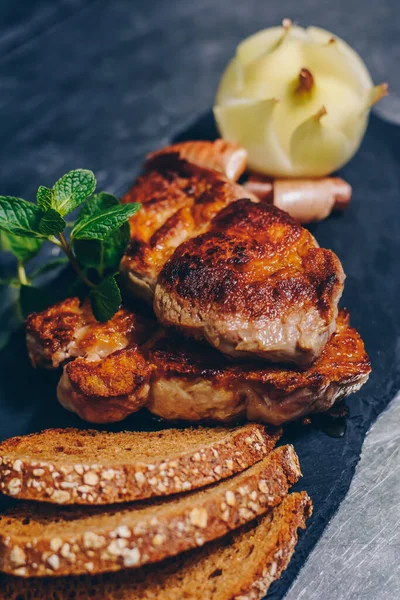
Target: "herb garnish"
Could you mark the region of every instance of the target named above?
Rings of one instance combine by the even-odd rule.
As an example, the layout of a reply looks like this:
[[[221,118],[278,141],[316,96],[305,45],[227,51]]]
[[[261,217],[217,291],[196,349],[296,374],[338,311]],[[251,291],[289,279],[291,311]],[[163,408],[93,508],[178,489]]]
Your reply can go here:
[[[59,179],[51,189],[43,186],[39,187],[36,198],[37,204],[18,198],[9,196],[0,196],[0,218],[1,248],[12,252],[17,260],[17,272],[15,276],[4,280],[0,280],[0,284],[20,287],[20,303],[25,304],[28,298],[33,311],[40,291],[33,284],[37,277],[69,261],[80,280],[89,289],[92,309],[97,321],[108,321],[121,306],[121,294],[116,278],[119,263],[129,241],[129,220],[140,208],[140,203],[121,204],[115,196],[105,192],[95,194],[96,180],[92,170],[78,169],[69,172]],[[28,276],[25,269],[25,264],[37,255],[45,241],[51,242],[60,248],[65,256],[46,262]],[[63,218],[83,204],[75,222],[68,222]]]

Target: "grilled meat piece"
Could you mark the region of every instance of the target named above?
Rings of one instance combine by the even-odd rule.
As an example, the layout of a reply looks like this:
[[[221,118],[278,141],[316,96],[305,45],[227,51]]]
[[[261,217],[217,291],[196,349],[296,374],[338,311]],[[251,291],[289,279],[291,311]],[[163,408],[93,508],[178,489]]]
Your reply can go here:
[[[211,153],[218,143],[193,142],[170,147],[151,155],[145,166],[145,172],[123,201],[142,202],[142,209],[132,222],[131,243],[121,263],[121,268],[130,290],[136,295],[154,303],[155,314],[163,324],[177,326],[190,335],[205,339],[223,353],[236,357],[257,356],[265,360],[290,362],[306,367],[318,356],[335,328],[338,301],[342,292],[344,276],[339,260],[331,251],[318,249],[314,238],[286,215],[270,206],[252,205],[258,199],[240,200],[246,193],[242,187],[233,183],[220,173],[197,165],[215,166],[222,163],[223,151]]]
[[[153,367],[138,350],[137,346],[130,346],[129,348],[118,350],[102,359],[91,361],[85,358],[79,358],[65,365],[57,390],[57,395],[60,402],[66,409],[76,413],[84,420],[96,423],[108,423],[122,420],[142,407],[147,402],[149,391],[149,380]]]
[[[121,262],[120,269],[125,278],[127,286],[134,296],[142,298],[151,304],[158,275],[163,266],[180,244],[206,231],[212,219],[221,209],[240,198],[249,197],[258,203],[258,198],[231,181],[221,173],[192,164],[181,158],[179,152],[169,152],[169,148],[160,153],[156,153],[152,159],[147,161],[144,173],[123,199],[124,202],[140,202],[143,206],[131,222],[131,242]]]
[[[155,288],[154,309],[159,321],[166,326],[176,326],[188,334],[199,339],[203,338],[220,351],[233,357],[256,357],[275,362],[288,362],[305,367],[311,364],[320,354],[336,327],[337,305],[343,290],[344,275],[340,261],[332,251],[319,248],[312,235],[284,212],[273,206],[244,199],[229,205],[214,218],[207,232],[181,244],[162,269]]]
[[[149,379],[153,368],[139,351],[137,344],[143,344],[155,331],[156,323],[152,320],[139,316],[128,309],[122,308],[107,323],[100,323],[95,320],[88,300],[81,304],[78,298],[70,298],[51,307],[40,313],[34,313],[26,320],[27,334],[27,345],[33,366],[53,368],[65,364],[63,374],[59,383],[57,392],[60,403],[66,408],[78,413],[82,418],[90,422],[104,423],[118,421],[123,419],[140,408],[147,400],[149,389]]]
[[[161,339],[151,353],[151,360],[157,367],[152,376],[147,408],[153,413],[168,420],[181,419],[193,422],[205,421],[229,423],[244,417],[250,420],[277,425],[297,419],[307,414],[325,412],[335,403],[361,388],[368,378],[371,368],[362,340],[357,331],[349,326],[349,315],[343,309],[338,316],[337,329],[314,364],[306,370],[293,369],[262,363],[232,363],[219,353],[188,339],[184,344],[173,337]]]
[[[189,141],[175,144],[154,152],[148,155],[147,159],[152,160],[158,155],[174,152],[178,152],[180,157],[193,164],[223,173],[229,179],[236,182],[244,172],[247,165],[247,152],[243,147],[236,143],[231,143],[221,139],[213,141]]]
[[[358,333],[350,327],[347,313],[341,310],[337,322],[337,330],[316,362],[307,371],[262,363],[234,363],[215,350],[191,340],[184,340],[178,333],[164,332],[164,337],[155,333],[152,339],[139,347],[133,344],[110,354],[105,358],[92,361],[82,357],[66,364],[57,392],[60,403],[89,422],[104,423],[122,420],[145,404],[152,413],[169,420],[181,419],[193,422],[204,421],[230,423],[240,418],[275,424],[296,419],[306,414],[328,410],[334,403],[360,388],[368,378],[370,365],[363,343]]]
[[[69,359],[79,355],[75,342],[75,333],[83,328],[87,319],[81,306],[78,298],[69,298],[64,301],[58,303],[44,311],[30,314],[26,319],[27,345],[30,358],[33,366],[55,368]]]
[[[81,304],[79,298],[75,297],[64,300],[39,313],[33,313],[26,318],[27,344],[32,365],[49,368],[55,368],[78,356],[85,356],[92,360],[100,359],[117,350],[124,348],[130,344],[143,343],[152,333],[155,324],[147,319],[138,316],[124,308],[120,309],[108,323],[100,323],[96,321],[91,310],[89,300]]]

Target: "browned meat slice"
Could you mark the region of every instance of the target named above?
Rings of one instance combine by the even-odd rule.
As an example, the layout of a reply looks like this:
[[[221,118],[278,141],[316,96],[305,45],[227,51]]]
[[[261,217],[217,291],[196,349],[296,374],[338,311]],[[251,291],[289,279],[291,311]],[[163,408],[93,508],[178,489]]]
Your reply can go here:
[[[344,275],[340,261],[332,251],[319,248],[313,236],[286,213],[273,206],[244,200],[240,200],[224,208],[213,220],[207,232],[181,244],[162,269],[155,288],[154,309],[161,324],[176,326],[191,336],[205,339],[222,353],[235,357],[256,357],[275,362],[290,362],[304,367],[311,364],[320,354],[335,329],[338,302],[343,291]]]
[[[106,323],[100,323],[95,320],[88,301],[82,304],[78,298],[74,297],[61,302],[39,313],[33,313],[26,319],[27,341],[28,350],[33,366],[56,368],[71,359],[80,356],[85,356],[92,360],[102,358],[119,349],[124,348],[130,344],[142,343],[151,335],[154,323],[123,308],[118,311],[111,320]]]
[[[121,420],[145,405],[153,413],[168,420],[182,419],[193,422],[207,421],[229,423],[241,418],[267,423],[277,424],[296,419],[307,414],[326,411],[337,401],[357,390],[367,381],[370,370],[370,363],[359,334],[350,326],[346,311],[341,311],[337,321],[337,331],[330,339],[320,357],[306,371],[261,363],[233,363],[213,349],[170,332],[157,340],[157,333],[153,338],[154,346],[147,342],[140,347],[133,346],[114,352],[102,360],[90,361],[83,357],[66,364],[58,389],[58,399],[64,407],[76,413],[89,422],[104,423]]]
[[[147,157],[150,160],[159,155],[173,152],[178,152],[180,157],[196,165],[221,172],[232,181],[237,181],[246,169],[247,163],[247,152],[243,147],[236,143],[231,143],[221,139],[213,141],[188,141],[175,144],[154,152]]]
[[[143,205],[131,223],[131,243],[121,262],[120,268],[125,278],[128,288],[134,295],[152,303],[155,286],[159,272],[178,246],[185,241],[206,231],[213,217],[222,209],[239,198],[248,197],[257,202],[257,198],[219,172],[201,167],[182,159],[179,152],[170,153],[164,150],[146,163],[144,173],[124,198],[123,202],[139,202]]]
[[[152,366],[134,346],[114,352],[102,359],[91,361],[85,358],[78,358],[65,366],[57,391],[58,398],[61,404],[67,409],[78,414],[84,420],[96,423],[108,423],[122,420],[142,407],[147,400],[149,391],[149,381],[152,370]]]
[[[181,419],[193,422],[205,421],[229,423],[241,418],[277,425],[300,418],[304,415],[326,411],[336,402],[356,391],[367,381],[371,368],[362,340],[356,330],[349,326],[349,318],[346,311],[341,311],[337,321],[337,331],[331,338],[317,361],[305,371],[272,365],[243,363],[237,364],[228,361],[220,353],[191,341],[184,343],[172,337],[161,340],[150,356],[157,368],[152,377],[150,392],[147,408],[155,414],[168,420]]]
[[[70,298],[51,307],[45,311],[30,314],[26,320],[27,344],[29,355],[33,366],[56,368],[66,360],[77,355],[74,342],[76,332],[84,326],[85,317],[78,298]]]

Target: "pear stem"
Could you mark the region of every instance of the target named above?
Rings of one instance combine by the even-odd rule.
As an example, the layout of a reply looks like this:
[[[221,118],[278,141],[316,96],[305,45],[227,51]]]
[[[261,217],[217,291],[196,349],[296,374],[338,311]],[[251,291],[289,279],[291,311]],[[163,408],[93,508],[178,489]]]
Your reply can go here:
[[[296,89],[296,93],[299,94],[310,92],[314,85],[314,78],[310,70],[306,68],[302,68],[299,74],[298,81],[298,85]]]
[[[371,98],[370,102],[369,103],[368,108],[370,108],[380,100],[389,94],[388,84],[387,83],[383,83],[374,87],[372,91]]]
[[[319,122],[321,118],[327,114],[327,110],[325,106],[322,106],[318,111],[318,112],[313,115],[313,118],[318,122]]]

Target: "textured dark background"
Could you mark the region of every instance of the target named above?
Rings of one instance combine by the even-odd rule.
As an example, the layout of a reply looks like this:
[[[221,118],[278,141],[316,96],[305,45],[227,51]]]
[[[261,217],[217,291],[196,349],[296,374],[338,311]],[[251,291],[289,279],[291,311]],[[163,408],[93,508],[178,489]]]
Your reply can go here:
[[[400,122],[400,41],[398,0],[385,0],[375,3],[359,0],[318,1],[314,0],[259,0],[135,1],[129,0],[48,0],[34,1],[1,0],[0,11],[0,192],[32,199],[38,184],[50,185],[69,168],[82,167],[94,169],[101,186],[121,195],[131,184],[145,153],[188,131],[195,136],[212,136],[213,126],[210,110],[219,76],[239,40],[261,27],[278,24],[287,15],[302,25],[315,24],[331,30],[349,41],[364,57],[376,82],[389,80],[393,96],[381,104],[380,114],[394,121]],[[399,270],[400,130],[374,116],[359,154],[342,172],[354,187],[353,205],[345,216],[332,218],[312,228],[321,245],[331,247],[341,258],[348,276],[343,303],[351,310],[353,324],[362,332],[375,369],[369,383],[349,403],[352,412],[345,438],[333,439],[314,429],[287,433],[299,453],[304,474],[301,486],[309,491],[315,506],[314,516],[299,545],[295,558],[280,582],[272,588],[269,598],[281,598],[349,487],[366,429],[399,388],[400,277]],[[27,364],[22,332],[16,332],[8,346],[0,352],[0,439],[51,425],[77,424],[77,420],[55,406],[54,388],[57,377],[32,371]],[[6,293],[1,289],[1,330],[5,330],[10,324]]]
[[[0,122],[2,143],[0,147],[0,181],[2,192],[32,196],[38,183],[50,184],[67,169],[82,165],[95,170],[100,182],[119,194],[130,184],[145,152],[167,141],[173,133],[204,111],[212,104],[218,80],[237,43],[243,38],[261,27],[275,25],[287,16],[300,23],[323,26],[341,35],[357,49],[365,59],[376,81],[389,80],[400,96],[400,44],[399,25],[400,9],[398,0],[367,1],[363,0],[199,0],[37,0],[2,0],[0,4]]]

